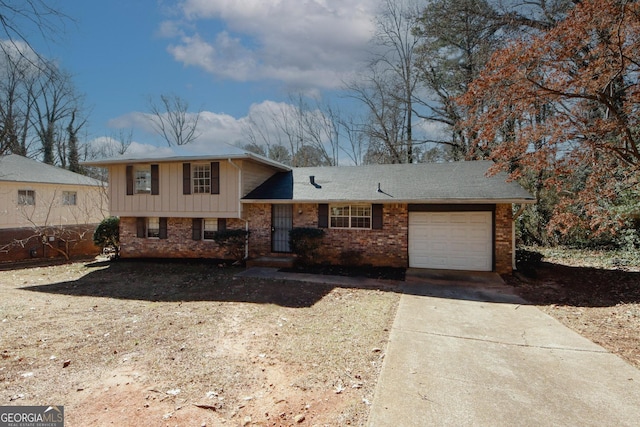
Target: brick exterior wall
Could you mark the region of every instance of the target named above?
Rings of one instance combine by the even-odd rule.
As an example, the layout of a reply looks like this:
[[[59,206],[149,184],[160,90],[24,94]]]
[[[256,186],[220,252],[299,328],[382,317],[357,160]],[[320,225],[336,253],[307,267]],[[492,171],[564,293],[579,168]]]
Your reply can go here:
[[[385,204],[383,210],[383,228],[379,230],[349,229],[325,229],[325,236],[318,257],[318,262],[327,262],[333,264],[369,265],[383,266],[406,267],[408,260],[408,217],[406,204]],[[276,254],[271,253],[271,204],[252,204],[245,206],[245,218],[249,219],[250,227],[250,257],[271,256]],[[293,227],[318,227],[318,204],[293,204]]]
[[[0,229],[0,248],[4,248],[0,254],[0,262],[43,259],[44,258],[65,258],[62,254],[43,244],[38,235],[30,228],[15,228],[13,229]],[[57,235],[63,237],[67,234],[69,242],[69,255],[71,258],[91,256],[97,256],[100,252],[100,248],[94,245],[93,240],[93,233],[98,225],[89,224],[85,225],[74,225],[64,226],[64,233],[59,230],[46,235]],[[65,244],[63,240],[57,238],[50,243],[55,246],[59,245],[62,249]],[[24,247],[20,244],[15,244],[16,239],[24,242]]]
[[[511,204],[497,204],[495,214],[495,271],[500,274],[512,274],[512,253],[513,255],[512,240],[513,214]]]
[[[382,230],[326,229],[322,247],[318,258],[319,262],[328,262],[332,264],[362,264],[366,265],[404,267],[408,267],[408,206],[404,204],[385,204],[383,210],[383,226]],[[249,220],[250,226],[249,258],[278,255],[271,252],[271,204],[251,204],[245,206],[245,218]],[[495,215],[495,271],[501,274],[512,273],[512,209],[510,204],[497,204]],[[293,227],[318,227],[318,204],[293,204]]]
[[[406,204],[385,204],[383,210],[383,226],[381,230],[327,229],[317,261],[334,264],[366,265],[408,267],[408,208]],[[226,258],[224,250],[212,241],[192,240],[192,218],[167,218],[167,239],[136,238],[136,217],[122,217],[120,222],[121,257],[126,258],[144,257],[171,258],[203,258],[222,259]],[[271,252],[271,204],[246,204],[244,208],[245,219],[249,220],[249,258],[280,255]],[[510,204],[498,204],[495,213],[495,271],[501,274],[508,274],[512,272],[512,209]],[[293,227],[318,227],[318,204],[293,204]],[[227,229],[245,229],[245,221],[238,219],[227,219]]]
[[[134,217],[121,217],[120,222],[120,257],[125,258],[196,258],[225,259],[230,258],[225,254],[225,250],[212,241],[208,240],[192,240],[192,218],[167,218],[167,239],[145,238],[138,238],[136,226],[138,220]],[[227,229],[245,229],[245,221],[238,219],[227,219]]]

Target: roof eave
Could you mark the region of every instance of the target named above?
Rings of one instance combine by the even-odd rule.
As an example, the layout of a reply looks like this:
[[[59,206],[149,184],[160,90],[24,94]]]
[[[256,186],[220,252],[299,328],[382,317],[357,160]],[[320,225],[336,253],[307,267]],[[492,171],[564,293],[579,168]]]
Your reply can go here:
[[[327,203],[388,203],[411,204],[502,204],[534,204],[537,202],[533,199],[525,198],[492,199],[422,199],[398,200],[391,198],[385,199],[358,200],[350,199],[241,199],[241,203],[245,204],[262,203],[271,204],[304,203],[308,204]]]
[[[111,165],[115,165],[139,163],[163,163],[193,161],[214,160],[250,160],[271,166],[282,171],[288,171],[292,169],[288,166],[262,156],[257,155],[253,153],[244,153],[242,154],[214,155],[184,156],[158,157],[144,158],[116,158],[81,162],[81,164],[86,166],[107,167]]]

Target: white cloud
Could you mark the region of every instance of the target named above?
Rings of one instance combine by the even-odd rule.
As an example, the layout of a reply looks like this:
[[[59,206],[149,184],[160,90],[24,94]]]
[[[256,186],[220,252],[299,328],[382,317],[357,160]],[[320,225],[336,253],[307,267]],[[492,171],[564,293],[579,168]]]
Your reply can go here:
[[[340,86],[344,77],[353,72],[366,53],[366,48],[374,30],[373,18],[378,0],[251,0],[240,2],[233,0],[187,0],[181,5],[184,18],[183,27],[179,32],[176,24],[163,23],[164,34],[182,34],[177,42],[171,44],[168,49],[175,59],[187,65],[200,67],[216,76],[240,81],[274,79],[299,87],[314,86],[333,88]],[[204,37],[205,29],[221,22],[227,27],[212,37]],[[193,26],[196,30],[187,30],[186,26]]]
[[[132,129],[134,128],[143,130],[148,133],[153,133],[154,131],[150,117],[149,113],[136,112],[133,112],[117,117],[113,119],[109,120],[107,125],[111,128],[120,129]]]
[[[213,44],[207,43],[198,35],[191,37],[185,36],[181,38],[181,44],[171,45],[167,48],[174,58],[186,65],[197,66],[212,74],[220,77],[243,81],[249,80],[252,72],[257,68],[251,53],[242,46],[240,39],[231,37],[227,32],[220,32]]]
[[[248,116],[237,118],[227,114],[205,111],[201,112],[198,123],[198,138],[189,144],[179,147],[169,147],[154,135],[147,113],[133,112],[108,121],[110,127],[121,129],[133,129],[148,134],[149,138],[166,145],[158,146],[146,143],[133,142],[127,151],[127,154],[152,153],[161,153],[157,155],[192,155],[216,153],[228,153],[234,151],[238,145],[244,145],[250,142],[247,132],[247,126],[252,122],[260,125],[265,138],[273,143],[282,140],[283,136],[274,122],[274,115],[282,114],[294,108],[290,104],[267,101],[250,105]],[[120,142],[108,137],[95,139],[94,144],[105,144],[116,149]]]

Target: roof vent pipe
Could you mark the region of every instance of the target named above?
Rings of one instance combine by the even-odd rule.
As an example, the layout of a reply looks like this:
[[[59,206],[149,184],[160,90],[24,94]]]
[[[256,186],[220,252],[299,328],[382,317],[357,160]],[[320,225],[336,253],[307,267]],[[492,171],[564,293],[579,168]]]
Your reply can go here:
[[[316,185],[315,180],[315,176],[311,175],[310,177],[309,175],[310,183],[315,186]]]
[[[377,191],[377,192],[381,193],[382,192],[381,188],[381,184],[379,183],[378,182]]]

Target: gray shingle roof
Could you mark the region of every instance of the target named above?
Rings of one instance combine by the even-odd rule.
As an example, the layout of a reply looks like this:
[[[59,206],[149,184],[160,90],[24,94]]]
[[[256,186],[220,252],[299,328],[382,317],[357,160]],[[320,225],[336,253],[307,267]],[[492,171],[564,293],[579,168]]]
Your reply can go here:
[[[534,203],[534,198],[517,183],[508,181],[506,173],[499,173],[490,177],[485,174],[494,163],[487,161],[405,164],[329,167],[295,168],[291,171],[278,173],[244,197],[243,201],[266,201],[337,202],[344,201],[359,202],[463,203]],[[310,181],[310,176],[314,176],[315,186]]]
[[[10,155],[0,156],[0,181],[39,183],[76,185],[99,186],[104,185],[101,181],[82,175],[57,167],[36,161],[19,155],[12,154]]]

